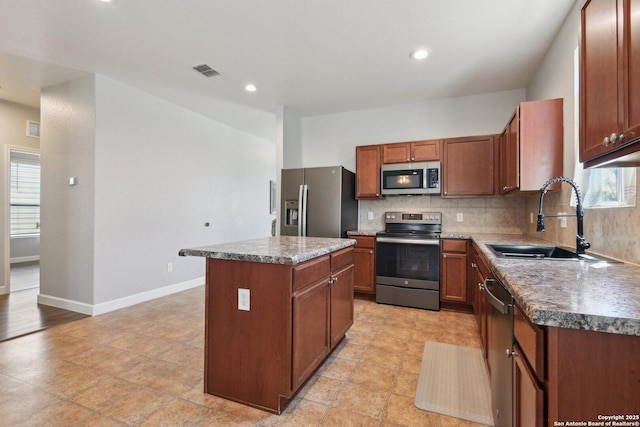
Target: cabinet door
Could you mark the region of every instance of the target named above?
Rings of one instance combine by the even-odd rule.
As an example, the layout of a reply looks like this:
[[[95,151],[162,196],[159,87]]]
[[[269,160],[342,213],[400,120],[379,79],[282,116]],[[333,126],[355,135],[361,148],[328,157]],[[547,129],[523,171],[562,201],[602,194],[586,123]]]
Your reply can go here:
[[[618,25],[617,14],[617,0],[591,0],[586,3],[581,12],[581,46],[580,67],[581,71],[580,86],[580,162],[595,158],[611,149],[615,148],[615,144],[609,144],[603,139],[614,133],[619,132],[618,87],[619,78],[618,73],[621,68],[619,61],[620,55],[618,40],[622,35],[622,25]]]
[[[441,281],[441,301],[460,302],[467,303],[467,279],[466,275],[467,255],[463,254],[444,253],[442,256]]]
[[[501,144],[500,150],[501,160],[501,192],[505,193],[519,188],[519,135],[519,112],[518,108],[507,125]]]
[[[624,109],[623,132],[627,142],[640,137],[640,0],[626,0],[624,3],[624,24],[625,28],[624,61],[624,88],[623,92],[624,98]]]
[[[411,161],[411,148],[409,143],[395,143],[391,144],[383,144],[383,164],[398,163],[403,163]]]
[[[356,147],[356,198],[361,199],[381,198],[380,187],[380,168],[381,146],[377,145],[375,146],[360,146]]]
[[[339,342],[353,323],[353,305],[354,293],[353,289],[354,271],[353,265],[352,265],[332,275],[332,280],[330,288],[330,325],[331,349]]]
[[[443,143],[443,196],[467,196],[494,195],[495,181],[495,159],[494,136],[488,136],[446,139]]]
[[[362,248],[356,247],[353,249],[354,255],[354,290],[359,292],[374,293],[375,291],[375,258],[374,249],[368,248]]]
[[[329,277],[325,278],[307,287],[293,295],[293,351],[292,388],[295,389],[300,386],[313,371],[322,361],[329,351],[329,281]]]
[[[544,418],[544,392],[538,383],[531,369],[528,364],[520,347],[516,344],[514,347],[515,354],[514,359],[514,416],[516,427],[542,427]]]
[[[440,150],[441,140],[428,140],[424,141],[417,141],[411,143],[411,161],[435,161],[440,160]]]

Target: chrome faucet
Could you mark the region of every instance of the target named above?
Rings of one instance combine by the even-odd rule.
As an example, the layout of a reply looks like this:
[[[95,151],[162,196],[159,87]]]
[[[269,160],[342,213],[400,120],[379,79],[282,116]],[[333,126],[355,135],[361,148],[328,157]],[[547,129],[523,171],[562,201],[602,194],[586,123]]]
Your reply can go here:
[[[564,182],[570,184],[575,192],[577,203],[575,215],[546,215],[550,217],[567,217],[576,216],[577,220],[576,251],[577,254],[584,254],[586,249],[590,248],[590,243],[586,241],[583,235],[583,224],[584,212],[581,200],[580,191],[576,183],[571,179],[564,177],[555,177],[546,182],[540,190],[539,211],[537,221],[537,232],[545,232],[544,217],[546,216],[542,213],[543,207],[543,199],[549,186],[558,182]]]

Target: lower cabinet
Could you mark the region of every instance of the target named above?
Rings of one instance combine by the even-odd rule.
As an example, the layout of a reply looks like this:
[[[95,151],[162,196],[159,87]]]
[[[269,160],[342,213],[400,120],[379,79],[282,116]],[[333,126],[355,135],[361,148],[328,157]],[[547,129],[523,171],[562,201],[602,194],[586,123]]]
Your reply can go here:
[[[544,423],[544,392],[519,345],[515,343],[514,348],[514,423],[515,427],[543,427]]]
[[[353,323],[354,315],[353,311],[354,295],[353,285],[354,277],[354,266],[350,265],[342,270],[332,274],[330,284],[330,292],[329,296],[330,300],[330,344],[331,348],[335,347],[338,342],[344,337],[347,331]]]
[[[474,311],[481,340],[483,354],[490,372],[490,367],[488,361],[488,334],[490,318],[489,315],[490,309],[490,305],[484,295],[484,283],[487,278],[491,277],[491,273],[484,260],[483,260],[474,246],[471,247],[471,258],[472,260],[470,264],[472,273],[470,281],[473,291]]]
[[[375,294],[375,265],[376,261],[375,244],[375,237],[371,236],[350,236],[350,238],[355,239],[357,242],[353,249],[354,257],[354,290],[357,292]]]
[[[471,308],[472,302],[471,295],[468,291],[467,268],[467,253],[468,241],[463,239],[442,239],[441,244],[441,264],[440,287],[440,299],[445,308],[456,308],[456,306],[447,306],[446,302],[456,304],[461,309],[463,304],[468,312]]]
[[[329,308],[330,291],[327,277],[293,295],[293,366],[292,370],[293,388],[299,387],[321,362],[329,352],[329,327],[330,317]]]

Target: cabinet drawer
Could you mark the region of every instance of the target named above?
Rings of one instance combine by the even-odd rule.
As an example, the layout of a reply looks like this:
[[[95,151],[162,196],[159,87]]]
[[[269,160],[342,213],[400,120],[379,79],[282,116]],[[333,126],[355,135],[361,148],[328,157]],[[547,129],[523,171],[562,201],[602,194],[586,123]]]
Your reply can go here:
[[[375,237],[369,236],[350,236],[350,238],[356,240],[357,243],[356,243],[355,247],[360,248],[368,248],[373,249],[375,246]]]
[[[310,284],[324,277],[329,277],[331,270],[331,259],[329,255],[327,255],[306,262],[298,266],[293,268],[293,290],[294,292],[301,289]]]
[[[442,252],[450,252],[467,253],[467,240],[451,239],[443,239],[441,243],[442,245]]]
[[[516,303],[514,313],[514,335],[516,340],[521,348],[524,355],[533,369],[539,381],[544,381],[544,331],[538,326],[530,322],[520,307]]]
[[[331,254],[331,271],[335,272],[336,271],[343,267],[353,264],[354,257],[353,253],[353,249],[354,248],[351,247],[335,252]]]

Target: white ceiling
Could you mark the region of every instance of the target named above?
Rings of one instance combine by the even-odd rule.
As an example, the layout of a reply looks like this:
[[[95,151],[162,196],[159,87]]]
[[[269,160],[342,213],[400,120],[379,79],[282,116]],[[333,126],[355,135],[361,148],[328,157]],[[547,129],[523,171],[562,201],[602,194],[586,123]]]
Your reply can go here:
[[[38,105],[40,88],[92,72],[104,75],[240,129],[273,140],[275,107],[283,105],[302,116],[306,116],[415,102],[426,99],[463,96],[525,87],[576,0],[113,0],[112,4],[93,0],[0,0],[0,98],[30,105]],[[207,79],[190,68],[204,62],[222,74]],[[418,46],[430,50],[429,58],[419,63],[409,58],[409,53]],[[242,89],[247,81],[257,84],[258,92],[248,93]]]

